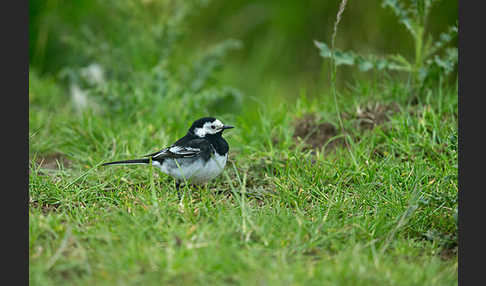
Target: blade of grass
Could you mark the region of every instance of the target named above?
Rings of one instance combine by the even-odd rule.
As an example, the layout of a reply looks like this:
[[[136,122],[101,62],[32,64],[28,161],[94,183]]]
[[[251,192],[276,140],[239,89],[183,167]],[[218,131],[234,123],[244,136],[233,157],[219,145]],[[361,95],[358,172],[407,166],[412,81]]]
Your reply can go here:
[[[335,42],[335,38],[337,34],[338,25],[341,19],[343,13],[347,4],[347,0],[343,0],[340,5],[334,26],[331,42],[331,57],[329,62],[331,71],[330,80],[331,92],[333,96],[334,101],[340,127],[341,131],[344,136],[345,132],[343,123],[342,118],[338,104],[337,97],[336,80],[337,66],[335,62],[335,48],[334,50]],[[347,149],[356,168],[358,164],[351,150],[350,145],[350,140],[349,136],[345,136],[345,140]]]

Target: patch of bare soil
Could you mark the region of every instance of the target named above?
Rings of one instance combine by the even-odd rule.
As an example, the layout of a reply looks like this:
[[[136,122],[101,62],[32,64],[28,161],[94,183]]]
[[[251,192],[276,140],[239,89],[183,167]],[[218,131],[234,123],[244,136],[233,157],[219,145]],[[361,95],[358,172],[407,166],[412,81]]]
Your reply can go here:
[[[65,168],[69,168],[72,164],[73,163],[62,154],[58,153],[54,153],[45,156],[36,158],[36,163],[41,166],[39,167],[41,168],[51,170],[59,170],[59,166],[63,166]]]
[[[364,106],[357,106],[355,114],[348,115],[352,119],[356,120],[357,128],[360,130],[369,130],[373,129],[376,125],[381,125],[390,120],[390,116],[400,111],[398,104],[394,103],[389,103],[385,104],[377,102],[373,103],[369,103]]]
[[[337,138],[331,141],[329,140],[337,135],[338,135],[338,130],[333,124],[326,122],[319,123],[316,114],[306,114],[305,116],[295,121],[294,126],[294,133],[293,137],[296,141],[305,143],[304,150],[315,149],[321,149],[327,143],[326,150],[333,150],[336,146],[344,144],[344,138]]]
[[[440,258],[443,260],[448,260],[453,258],[456,257],[458,249],[457,246],[453,248],[444,248],[440,253]]]
[[[296,142],[303,142],[305,145],[304,150],[315,149],[320,149],[326,145],[326,151],[333,150],[336,146],[345,146],[345,141],[343,137],[331,139],[341,133],[337,126],[327,122],[319,122],[319,118],[314,114],[307,114],[300,118],[294,121],[294,133],[293,137]],[[351,113],[343,113],[343,120],[354,122],[358,131],[363,132],[367,130],[371,130],[375,127],[383,124],[390,120],[391,115],[401,111],[398,104],[394,103],[383,103],[375,102],[362,106],[358,106],[355,112]]]
[[[52,212],[56,212],[58,209],[60,205],[59,203],[49,204],[48,203],[42,204],[37,201],[29,201],[29,207],[36,208],[40,208],[43,214],[46,214]]]

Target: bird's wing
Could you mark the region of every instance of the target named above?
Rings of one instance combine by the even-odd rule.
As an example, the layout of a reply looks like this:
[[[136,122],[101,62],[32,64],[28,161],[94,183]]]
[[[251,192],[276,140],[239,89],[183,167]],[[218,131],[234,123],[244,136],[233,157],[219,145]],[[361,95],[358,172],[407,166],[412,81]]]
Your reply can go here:
[[[204,151],[209,150],[210,144],[207,140],[198,138],[199,139],[194,139],[183,142],[179,142],[183,144],[175,144],[171,146],[154,153],[143,156],[145,157],[151,157],[153,159],[177,158],[188,157],[192,157],[197,155]]]

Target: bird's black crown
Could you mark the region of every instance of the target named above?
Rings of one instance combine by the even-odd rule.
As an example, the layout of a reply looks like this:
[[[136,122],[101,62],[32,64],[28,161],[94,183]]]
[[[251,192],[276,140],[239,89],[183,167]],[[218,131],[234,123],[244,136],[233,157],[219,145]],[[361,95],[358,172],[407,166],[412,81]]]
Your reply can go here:
[[[190,128],[188,132],[194,134],[195,129],[197,128],[201,128],[203,127],[205,123],[209,122],[213,122],[217,119],[213,117],[204,117],[199,119],[198,119],[194,121]]]
[[[195,128],[201,128],[203,127],[205,123],[209,122],[213,122],[217,119],[213,117],[204,117],[199,119],[198,119],[195,121],[193,123],[190,129],[190,131],[194,131]]]

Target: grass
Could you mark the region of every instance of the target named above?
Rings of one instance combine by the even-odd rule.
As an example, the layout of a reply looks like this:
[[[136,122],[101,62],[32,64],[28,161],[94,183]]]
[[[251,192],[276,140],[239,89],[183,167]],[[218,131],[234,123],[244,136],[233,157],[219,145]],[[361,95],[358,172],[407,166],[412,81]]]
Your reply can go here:
[[[185,133],[191,122],[207,112],[196,104],[189,106],[187,102],[198,99],[178,94],[160,99],[141,83],[129,96],[117,98],[115,107],[101,100],[100,108],[77,113],[55,80],[37,76],[31,71],[29,91],[29,152],[30,158],[29,189],[29,280],[32,285],[110,285],[213,284],[262,285],[457,285],[457,88],[439,87],[411,103],[407,87],[396,81],[385,79],[379,84],[360,82],[339,95],[339,109],[343,115],[343,127],[352,140],[349,151],[341,144],[314,149],[305,145],[305,139],[293,138],[297,119],[314,113],[319,123],[327,122],[339,127],[335,104],[330,95],[324,94],[313,97],[303,92],[299,99],[283,101],[276,96],[258,104],[246,97],[239,112],[210,114],[238,127],[224,134],[230,145],[230,160],[223,174],[201,190],[185,188],[183,199],[179,200],[172,180],[155,169],[143,166],[99,167],[105,161],[136,157],[167,146]],[[362,127],[357,109],[364,110],[371,102],[380,104],[395,103],[398,107],[388,118],[371,129]],[[110,85],[110,94],[122,94],[126,91],[121,85]]]

